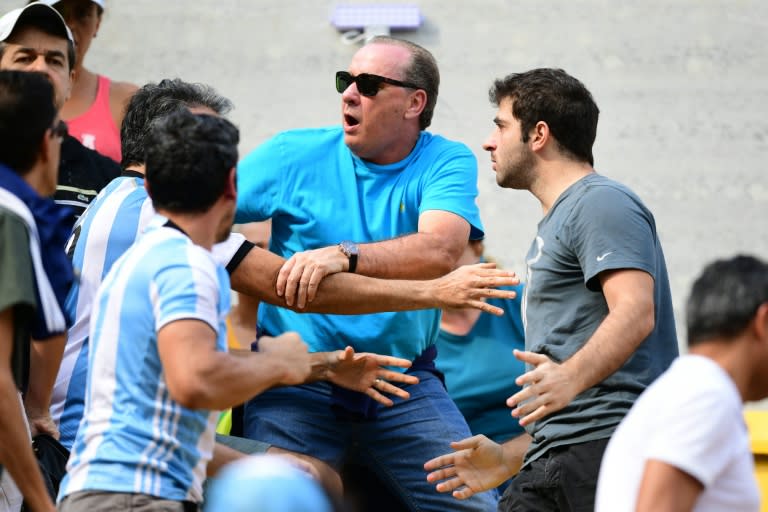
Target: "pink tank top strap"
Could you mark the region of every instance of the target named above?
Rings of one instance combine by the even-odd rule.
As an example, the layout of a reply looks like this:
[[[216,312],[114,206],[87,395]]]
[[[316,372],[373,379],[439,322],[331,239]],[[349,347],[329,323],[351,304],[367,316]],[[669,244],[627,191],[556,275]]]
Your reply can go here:
[[[110,90],[111,82],[108,77],[99,74],[96,98],[88,110],[83,114],[67,121],[70,133],[79,140],[85,146],[95,150],[119,163],[121,158],[120,134],[112,115],[110,107]]]

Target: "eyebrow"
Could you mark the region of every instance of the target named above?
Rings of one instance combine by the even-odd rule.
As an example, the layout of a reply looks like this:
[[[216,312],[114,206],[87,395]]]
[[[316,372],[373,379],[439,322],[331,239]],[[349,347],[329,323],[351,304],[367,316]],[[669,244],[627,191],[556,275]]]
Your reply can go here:
[[[52,56],[53,57],[58,57],[63,59],[67,56],[65,53],[59,50],[54,49],[48,50],[49,49],[40,50],[36,48],[28,47],[20,47],[15,51],[25,53],[33,53],[37,55],[43,54],[46,57]]]

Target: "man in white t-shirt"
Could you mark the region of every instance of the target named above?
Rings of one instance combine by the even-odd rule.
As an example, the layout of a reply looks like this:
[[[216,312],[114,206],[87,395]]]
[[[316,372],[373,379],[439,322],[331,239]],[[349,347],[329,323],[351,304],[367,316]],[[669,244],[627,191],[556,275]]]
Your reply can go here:
[[[754,476],[754,466],[747,429],[742,418],[742,402],[768,397],[768,264],[748,255],[711,263],[694,284],[687,306],[688,354],[679,357],[667,371],[643,393],[613,435],[603,458],[598,483],[596,510],[615,512],[624,510],[641,511],[757,511],[760,506],[760,496]]]

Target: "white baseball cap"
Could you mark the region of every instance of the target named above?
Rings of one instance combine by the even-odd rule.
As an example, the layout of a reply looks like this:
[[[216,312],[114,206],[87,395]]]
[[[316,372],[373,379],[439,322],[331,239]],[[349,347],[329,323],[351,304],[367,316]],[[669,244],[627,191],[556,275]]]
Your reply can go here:
[[[51,6],[57,3],[62,0],[39,0],[40,2],[45,4]],[[98,4],[103,10],[104,6],[104,0],[91,0],[92,2]]]
[[[61,15],[53,8],[43,2],[35,2],[24,7],[12,10],[4,15],[0,18],[0,41],[4,42],[12,33],[21,20],[28,25],[39,27],[67,39],[74,44],[74,40],[71,32]]]

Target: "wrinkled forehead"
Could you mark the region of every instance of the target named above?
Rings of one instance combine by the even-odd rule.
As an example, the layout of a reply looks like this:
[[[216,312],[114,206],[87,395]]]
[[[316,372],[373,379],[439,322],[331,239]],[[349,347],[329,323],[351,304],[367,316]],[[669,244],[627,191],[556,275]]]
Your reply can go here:
[[[62,51],[66,56],[68,48],[68,41],[64,38],[49,33],[38,27],[31,25],[18,26],[6,39],[5,44],[14,45],[49,51]]]
[[[357,75],[361,73],[369,73],[396,79],[404,79],[404,71],[410,62],[411,56],[409,52],[406,48],[395,45],[379,43],[373,43],[362,47],[354,56],[350,64],[349,69],[350,73]]]

